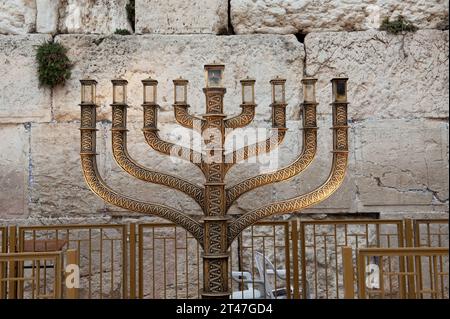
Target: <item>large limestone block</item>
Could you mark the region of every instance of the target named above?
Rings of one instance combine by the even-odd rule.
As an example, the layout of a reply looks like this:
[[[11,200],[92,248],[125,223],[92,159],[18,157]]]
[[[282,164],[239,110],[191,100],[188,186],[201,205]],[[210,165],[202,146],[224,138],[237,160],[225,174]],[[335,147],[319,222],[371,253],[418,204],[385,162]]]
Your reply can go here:
[[[57,32],[59,15],[60,0],[36,0],[37,11],[36,20],[36,31],[39,33],[49,33],[54,34]]]
[[[305,39],[306,55],[306,74],[319,78],[317,90],[320,104],[318,112],[329,113],[332,109],[327,105],[331,100],[331,78],[342,75],[348,76],[349,98],[350,103],[349,114],[351,119],[389,118],[448,117],[449,80],[448,65],[448,31],[428,30],[423,30],[403,36],[398,36],[376,31],[354,32],[312,33],[307,35]]]
[[[98,210],[104,208],[103,201],[91,192],[85,182],[82,172],[79,153],[80,147],[79,123],[52,123],[50,124],[33,124],[31,128],[31,186],[30,195],[31,199],[30,208],[32,216],[61,217],[66,216],[75,217],[99,214]],[[100,130],[97,136],[97,152],[102,155],[97,158],[100,172],[104,174],[104,151],[105,147],[104,136],[105,132]]]
[[[372,121],[355,124],[356,140],[356,170],[359,198],[362,205],[360,210],[395,211],[448,211],[448,123],[439,121],[419,120],[386,120],[384,121]]]
[[[234,30],[237,34],[260,33],[279,33],[283,34],[294,33],[305,33],[317,31],[347,31],[377,29],[385,17],[397,18],[401,14],[419,28],[435,28],[442,29],[448,26],[448,1],[442,0],[434,0],[426,1],[418,0],[396,1],[371,0],[367,1],[352,0],[348,1],[324,0],[317,1],[279,0],[231,0],[231,19]]]
[[[66,33],[88,33],[111,34],[117,29],[126,29],[131,32],[132,30],[127,18],[126,9],[127,0],[99,0],[95,1],[89,0],[67,0],[61,3],[59,10],[59,32]]]
[[[180,34],[197,33],[209,33],[216,34],[227,33],[228,23],[228,1],[224,0],[215,0],[201,1],[197,0],[191,1],[169,0],[162,1],[160,0],[136,0],[136,33]]]
[[[249,76],[256,79],[257,118],[266,120],[270,119],[271,88],[269,83],[270,79],[278,75],[287,78],[286,97],[289,104],[288,113],[291,117],[300,103],[301,95],[299,84],[303,74],[303,60],[304,54],[303,45],[293,36],[269,35],[258,35],[223,37],[208,35],[163,36],[159,35],[101,37],[90,35],[64,35],[55,37],[57,41],[69,48],[68,55],[74,64],[71,77],[64,87],[57,87],[53,93],[54,118],[59,121],[70,121],[79,118],[80,85],[79,80],[88,75],[98,80],[97,96],[99,119],[111,119],[112,86],[110,80],[116,77],[121,76],[129,81],[128,89],[129,113],[130,121],[142,120],[142,79],[151,76],[159,81],[158,88],[158,101],[161,106],[160,115],[161,123],[173,121],[173,80],[182,76],[189,80],[188,91],[188,102],[191,106],[190,111],[198,114],[205,113],[205,98],[202,89],[205,85],[204,80],[203,65],[216,61],[225,63],[224,85],[228,89],[224,100],[226,113],[232,115],[240,113],[241,89],[239,80]]]
[[[34,31],[36,26],[36,2],[33,0],[0,0],[0,34],[24,34],[29,33]]]
[[[40,44],[51,39],[50,35],[38,35],[12,36],[2,35],[0,38],[0,74],[3,74],[0,78],[0,117],[0,123],[13,123],[50,121],[51,117],[51,90],[39,86],[37,71],[37,65],[35,59],[35,47]]]
[[[20,218],[28,216],[28,197],[27,193],[28,187],[28,161],[29,139],[29,128],[22,125],[0,125],[0,135],[2,138],[0,145],[0,214],[1,218]]]

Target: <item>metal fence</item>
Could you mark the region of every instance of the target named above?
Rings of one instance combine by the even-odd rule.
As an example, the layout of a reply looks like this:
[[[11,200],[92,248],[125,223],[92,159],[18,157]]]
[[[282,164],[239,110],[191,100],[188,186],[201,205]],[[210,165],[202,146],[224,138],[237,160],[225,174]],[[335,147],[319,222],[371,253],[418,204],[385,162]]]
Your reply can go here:
[[[357,262],[361,249],[398,249],[415,246],[448,247],[448,221],[443,219],[435,220],[370,220],[285,221],[268,221],[258,223],[245,229],[231,245],[229,262],[231,298],[237,299],[258,298],[353,298],[360,294],[362,273]],[[75,290],[62,289],[62,297],[79,298],[199,298],[202,287],[202,248],[191,235],[182,228],[170,223],[139,223],[126,225],[101,224],[10,227],[0,227],[1,248],[3,253],[37,254],[50,252],[57,253],[76,249],[77,253],[72,262],[80,266],[80,288]],[[0,297],[33,298],[44,294],[34,291],[32,285],[18,279],[32,276],[29,272],[38,269],[28,262],[3,262],[0,266]],[[436,275],[441,279],[448,270],[448,258],[438,255],[435,264],[432,256],[428,256],[428,261],[418,264],[413,257],[383,259],[372,255],[372,265],[382,261],[388,267],[383,274],[396,272],[405,274],[413,270],[421,274],[421,279]],[[431,284],[436,285],[435,281],[418,281],[411,276],[392,276],[391,281],[387,281],[385,296],[402,296],[404,292],[417,283],[417,291],[421,292]],[[38,268],[53,271],[54,262],[42,260]],[[40,280],[49,279],[48,287],[52,287],[54,275],[42,273]],[[350,268],[344,269],[345,261],[351,264],[352,277],[350,282],[348,272]],[[444,294],[448,296],[448,286],[442,285]],[[341,249],[351,248],[345,255]],[[7,287],[7,281],[16,283]],[[364,267],[364,277],[369,275]],[[423,298],[422,294],[413,296]]]
[[[336,298],[338,299],[344,297],[344,289],[341,248],[349,246],[353,248],[353,263],[356,267],[358,249],[365,247],[404,247],[404,241],[403,220],[397,220],[322,220],[301,222],[299,235],[300,239],[300,260],[302,281],[301,294],[304,299]]]
[[[426,247],[406,247],[408,248],[387,249],[379,248],[359,249],[358,264],[358,297],[364,299],[383,299],[387,298],[402,299],[415,299],[430,298],[435,299],[440,298],[445,299],[449,299],[448,257],[449,253],[448,248]],[[408,266],[406,271],[398,267],[408,259],[412,261]]]

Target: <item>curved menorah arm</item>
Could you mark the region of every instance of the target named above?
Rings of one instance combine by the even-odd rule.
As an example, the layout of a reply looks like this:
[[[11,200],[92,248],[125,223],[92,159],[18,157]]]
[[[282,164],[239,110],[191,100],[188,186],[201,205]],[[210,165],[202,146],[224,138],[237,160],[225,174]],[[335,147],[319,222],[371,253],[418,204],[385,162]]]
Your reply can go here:
[[[174,115],[177,122],[178,123],[184,127],[191,129],[192,129],[197,125],[199,125],[198,129],[201,130],[201,129],[205,124],[205,120],[202,119],[193,115],[188,112],[188,108],[191,107],[187,104],[175,104],[173,105],[174,109]]]
[[[225,173],[238,162],[245,160],[252,157],[268,153],[272,151],[278,147],[282,142],[286,134],[287,128],[275,128],[271,133],[270,137],[265,140],[251,145],[245,146],[231,153],[231,156],[228,154],[225,155],[226,159],[225,168]]]
[[[331,171],[326,181],[320,186],[311,192],[285,200],[265,205],[241,216],[229,225],[228,238],[229,245],[239,233],[249,226],[262,219],[277,214],[290,213],[304,209],[325,200],[337,190],[344,180],[348,161],[348,148],[347,103],[336,103],[333,104],[333,158]]]
[[[148,145],[153,149],[159,153],[184,159],[193,163],[201,169],[202,167],[201,162],[202,154],[191,149],[183,146],[178,145],[174,143],[168,142],[161,139],[158,133],[157,124],[157,110],[159,106],[155,104],[144,104],[144,126],[143,131],[145,139]]]
[[[299,174],[308,167],[316,155],[317,147],[317,132],[316,111],[317,103],[303,103],[303,141],[302,150],[296,160],[287,166],[272,172],[255,176],[240,182],[230,187],[226,191],[226,202],[227,210],[235,200],[245,193],[261,186],[287,180]]]
[[[127,122],[126,117],[127,105],[123,104],[113,105],[112,122],[112,128],[111,132],[112,136],[112,147],[114,159],[122,169],[131,175],[141,180],[162,185],[179,190],[191,197],[203,208],[204,206],[204,188],[177,177],[171,175],[153,171],[137,163],[129,154],[127,148]]]
[[[255,144],[245,146],[239,149],[232,152],[231,155],[227,154],[226,155],[225,173],[238,162],[245,160],[251,157],[269,153],[270,152],[277,148],[279,144],[281,144],[285,136],[287,130],[286,125],[286,108],[287,104],[283,103],[274,103],[271,105],[272,109],[272,129],[271,136],[264,141],[255,143]]]
[[[188,231],[197,239],[202,243],[203,241],[203,230],[200,224],[193,219],[185,215],[180,211],[174,209],[163,205],[144,202],[136,200],[120,194],[113,190],[104,182],[99,173],[96,161],[96,104],[81,104],[81,150],[80,152],[82,168],[85,180],[89,187],[94,193],[105,201],[119,207],[132,211],[157,216],[169,220],[182,226]]]
[[[225,128],[230,128],[232,129],[244,127],[251,123],[253,121],[255,114],[255,110],[256,104],[242,104],[240,105],[241,109],[241,113],[224,121]]]

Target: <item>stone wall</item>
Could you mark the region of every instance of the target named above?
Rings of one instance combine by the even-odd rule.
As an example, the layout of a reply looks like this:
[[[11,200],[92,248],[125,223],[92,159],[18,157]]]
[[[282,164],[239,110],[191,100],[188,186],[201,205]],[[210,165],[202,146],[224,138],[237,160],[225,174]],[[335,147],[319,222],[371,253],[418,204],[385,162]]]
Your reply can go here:
[[[2,224],[77,220],[88,218],[101,220],[115,216],[117,209],[100,200],[87,188],[82,175],[79,158],[79,78],[90,75],[98,80],[99,121],[97,138],[101,174],[110,186],[131,196],[166,204],[198,216],[198,206],[177,192],[135,180],[120,170],[111,157],[111,79],[121,75],[129,81],[129,153],[143,164],[200,183],[199,171],[186,164],[175,164],[149,149],[142,137],[141,80],[149,75],[159,80],[160,126],[162,137],[175,142],[186,131],[175,124],[172,107],[173,80],[181,75],[190,80],[188,99],[193,113],[204,113],[203,65],[215,61],[225,62],[225,111],[230,114],[238,114],[241,93],[239,80],[248,75],[256,79],[257,114],[253,127],[270,127],[270,79],[278,75],[287,79],[286,95],[288,102],[289,132],[280,151],[280,164],[284,165],[293,160],[301,148],[300,107],[302,96],[300,81],[304,76],[318,77],[319,148],[316,160],[304,174],[287,182],[261,188],[240,198],[232,209],[232,213],[242,213],[270,201],[282,199],[313,189],[325,179],[331,166],[331,137],[330,78],[344,74],[349,77],[350,159],[348,174],[343,187],[323,203],[306,211],[310,213],[360,213],[379,212],[385,216],[448,216],[448,109],[449,87],[448,58],[448,1],[349,1],[343,2],[327,0],[297,1],[236,0],[180,1],[136,0],[136,33],[128,36],[111,35],[117,29],[132,29],[125,10],[126,0],[62,0],[58,1],[32,0],[0,0],[0,220]],[[65,85],[50,89],[38,85],[35,47],[49,39],[65,45],[73,65],[72,76]],[[387,16],[393,18],[402,15],[418,27],[418,32],[395,35],[378,30],[381,20]],[[258,165],[247,163],[232,169],[228,181],[232,183],[260,172]]]

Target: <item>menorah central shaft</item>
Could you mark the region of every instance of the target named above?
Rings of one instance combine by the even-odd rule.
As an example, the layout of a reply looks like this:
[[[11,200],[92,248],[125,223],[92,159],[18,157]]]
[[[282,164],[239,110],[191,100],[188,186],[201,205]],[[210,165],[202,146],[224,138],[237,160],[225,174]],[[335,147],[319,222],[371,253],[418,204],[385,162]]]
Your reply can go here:
[[[204,92],[206,96],[206,112],[203,116],[205,123],[202,128],[202,134],[206,137],[205,144],[206,157],[203,163],[206,180],[205,185],[205,217],[203,218],[204,224],[204,252],[203,257],[204,263],[204,289],[202,295],[203,298],[223,298],[229,296],[228,283],[227,277],[228,271],[228,260],[229,256],[227,239],[228,219],[226,215],[226,201],[224,177],[225,177],[225,151],[224,147],[225,139],[225,128],[224,119],[226,116],[223,112],[223,99],[226,89],[224,88],[205,88]]]

